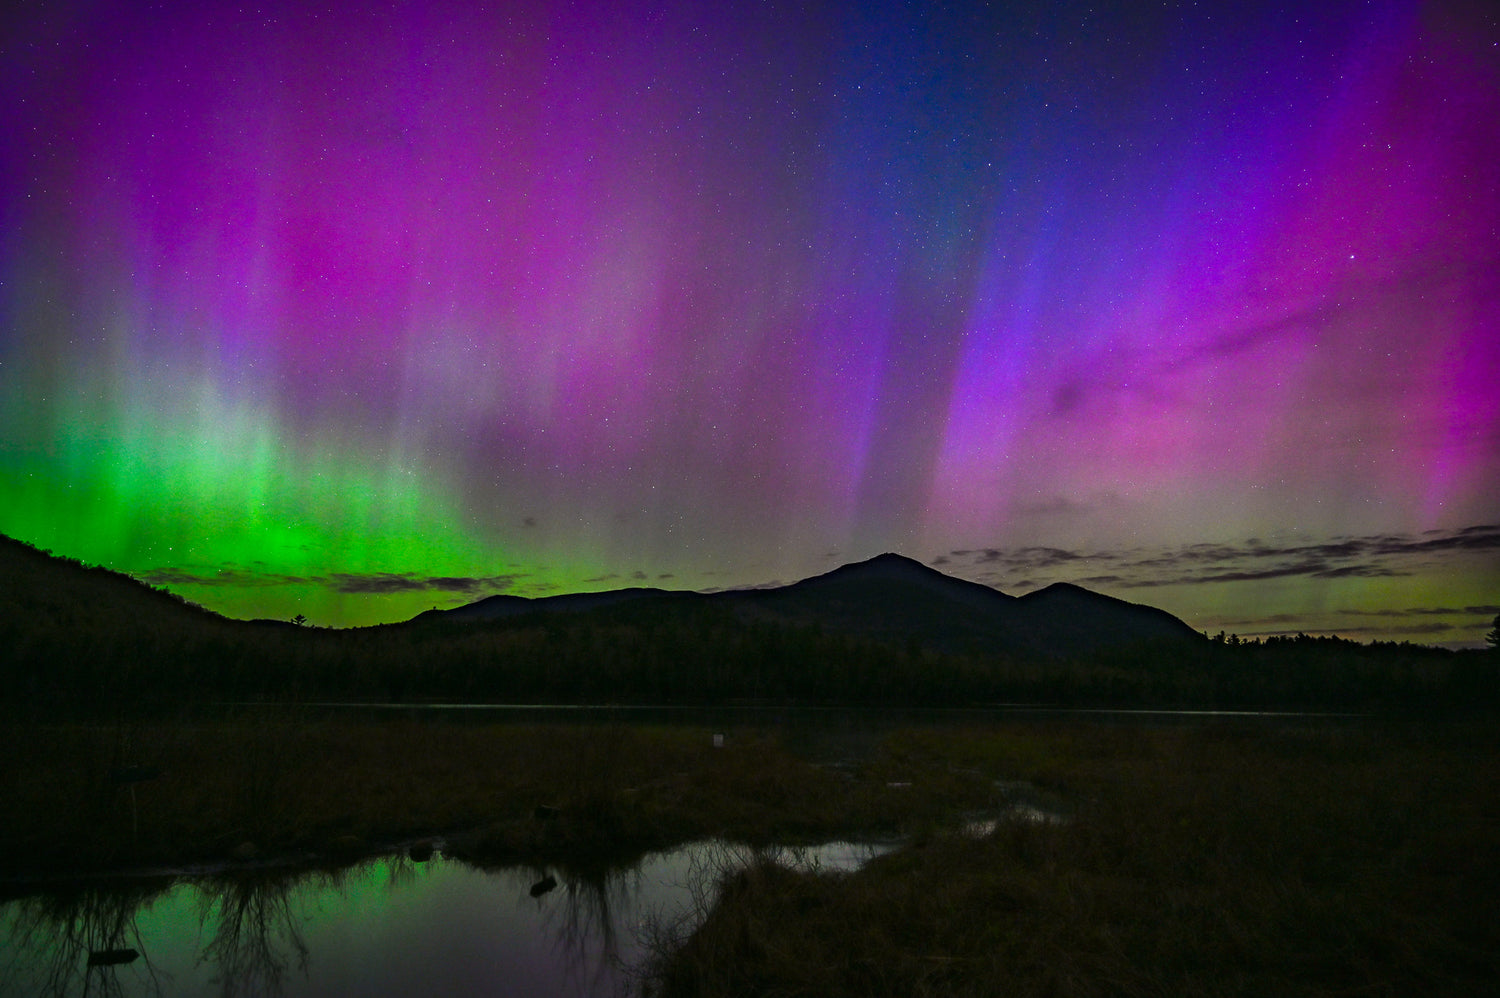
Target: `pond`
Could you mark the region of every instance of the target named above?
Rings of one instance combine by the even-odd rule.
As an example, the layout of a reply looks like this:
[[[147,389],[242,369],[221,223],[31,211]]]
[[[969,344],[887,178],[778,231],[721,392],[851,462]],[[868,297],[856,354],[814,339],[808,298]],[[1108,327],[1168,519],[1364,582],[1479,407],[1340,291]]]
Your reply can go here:
[[[0,906],[0,994],[225,996],[446,995],[590,996],[628,993],[660,933],[690,926],[708,910],[720,875],[762,856],[784,864],[832,871],[854,869],[891,846],[837,842],[814,847],[755,851],[717,841],[701,841],[644,857],[632,869],[589,876],[558,869],[519,867],[485,870],[436,853],[420,863],[403,851],[335,871],[232,870],[167,873],[16,900]]]

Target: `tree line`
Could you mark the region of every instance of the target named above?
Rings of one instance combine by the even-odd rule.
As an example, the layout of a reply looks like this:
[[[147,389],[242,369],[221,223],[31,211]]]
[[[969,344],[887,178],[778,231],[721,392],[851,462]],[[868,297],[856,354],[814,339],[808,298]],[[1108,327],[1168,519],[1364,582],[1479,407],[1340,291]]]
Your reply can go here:
[[[502,620],[461,622],[441,618],[346,630],[225,619],[114,573],[52,559],[7,541],[0,551],[6,578],[0,612],[0,648],[5,648],[0,702],[47,707],[238,700],[313,700],[702,703],[732,700],[948,705],[1011,702],[1111,706],[1306,708],[1346,710],[1500,707],[1500,653],[1305,636],[1248,641],[1219,638],[1142,644],[1070,658],[1023,654],[1003,647],[946,653],[913,640],[878,639],[808,622],[756,619],[704,600],[625,604],[572,614],[540,611]]]
[[[1303,637],[1239,643],[1146,644],[1069,660],[1020,655],[999,649],[987,654],[947,654],[912,643],[877,641],[812,625],[746,620],[713,607],[698,606],[659,613],[536,614],[497,622],[436,622],[341,630],[209,620],[114,620],[96,628],[76,616],[59,628],[38,628],[2,636],[12,650],[3,699],[36,704],[101,704],[190,700],[309,699],[700,703],[739,700],[947,705],[1004,702],[1125,706],[1278,707],[1357,709],[1500,705],[1500,655],[1388,643],[1362,644],[1337,638]]]

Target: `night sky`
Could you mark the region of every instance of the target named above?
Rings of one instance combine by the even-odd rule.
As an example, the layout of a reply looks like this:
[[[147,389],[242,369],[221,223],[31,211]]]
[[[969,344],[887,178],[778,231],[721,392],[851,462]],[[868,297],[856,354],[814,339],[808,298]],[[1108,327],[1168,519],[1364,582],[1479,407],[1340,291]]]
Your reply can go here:
[[[1172,611],[1200,629],[1479,644],[1500,601],[1500,18],[1480,2],[1163,3],[563,2],[244,5],[194,2],[49,4],[5,22],[0,61],[0,533],[143,578],[233,617],[292,617],[338,626],[394,620],[498,592],[532,595],[644,585],[703,590],[788,581],[891,550],[1017,595],[1060,579]]]

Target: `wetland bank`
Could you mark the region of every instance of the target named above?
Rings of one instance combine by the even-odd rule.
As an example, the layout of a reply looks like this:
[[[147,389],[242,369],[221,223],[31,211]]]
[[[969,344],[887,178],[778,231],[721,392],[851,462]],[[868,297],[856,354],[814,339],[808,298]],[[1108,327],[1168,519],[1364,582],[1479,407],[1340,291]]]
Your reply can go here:
[[[817,725],[754,717],[748,724],[499,722],[436,712],[375,715],[299,709],[186,718],[7,724],[3,757],[10,816],[2,840],[7,890],[15,903],[63,913],[32,938],[72,939],[105,897],[120,910],[132,892],[169,899],[129,908],[164,918],[176,896],[210,878],[247,910],[287,912],[282,927],[304,925],[288,896],[318,910],[306,878],[343,886],[330,895],[399,907],[428,894],[475,898],[472,917],[528,905],[551,918],[551,949],[585,965],[601,951],[556,944],[600,928],[598,899],[614,899],[615,959],[630,966],[538,986],[537,993],[760,994],[1161,994],[1487,993],[1500,971],[1500,863],[1496,862],[1500,736],[1484,719],[1433,721],[1200,715],[1190,719],[955,715],[941,724],[904,717]],[[763,851],[835,841],[880,842],[886,850],[855,870],[808,870]],[[308,920],[312,976],[299,972],[295,945],[277,983],[286,994],[319,994],[319,974],[350,959],[320,939],[352,931]],[[699,866],[670,905],[636,897],[619,885],[655,881],[709,842],[732,847]],[[412,931],[379,955],[396,977],[435,945],[432,932]],[[406,894],[351,886],[396,877],[424,878]],[[134,785],[115,781],[124,766],[160,772]],[[471,993],[485,993],[500,978],[473,981]],[[62,904],[87,894],[95,907]]]

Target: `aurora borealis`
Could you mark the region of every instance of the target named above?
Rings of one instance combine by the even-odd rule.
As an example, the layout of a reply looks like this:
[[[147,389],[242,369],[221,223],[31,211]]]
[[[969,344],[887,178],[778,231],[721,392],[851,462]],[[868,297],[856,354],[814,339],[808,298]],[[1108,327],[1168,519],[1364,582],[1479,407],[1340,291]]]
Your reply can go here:
[[[1478,643],[1500,601],[1500,24],[1483,4],[1397,1],[1278,4],[566,3],[558,2],[233,5],[52,3],[8,21],[0,57],[0,533],[149,580],[230,616],[306,617],[333,626],[393,620],[500,591],[528,595],[642,584],[698,590],[792,580],[891,549],[1016,594],[1060,579],[1163,608],[1202,628]]]

